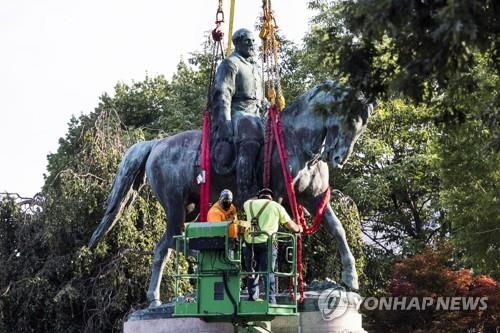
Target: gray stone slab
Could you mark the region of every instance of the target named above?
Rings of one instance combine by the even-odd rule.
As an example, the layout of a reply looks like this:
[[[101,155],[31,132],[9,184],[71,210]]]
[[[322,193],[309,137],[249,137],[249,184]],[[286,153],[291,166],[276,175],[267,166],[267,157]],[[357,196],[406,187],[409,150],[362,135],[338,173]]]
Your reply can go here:
[[[279,333],[367,333],[362,327],[362,317],[358,310],[360,296],[356,293],[343,291],[343,295],[347,301],[339,314],[335,316],[325,316],[325,312],[318,304],[323,291],[308,290],[305,294],[304,302],[299,305],[299,314],[295,316],[278,316],[272,322],[272,333]],[[124,333],[193,333],[197,332],[206,333],[217,333],[234,332],[232,323],[208,323],[198,318],[172,318],[174,304],[165,304],[155,308],[139,310],[130,315],[124,326]],[[276,295],[278,303],[286,302],[290,296],[286,293]]]

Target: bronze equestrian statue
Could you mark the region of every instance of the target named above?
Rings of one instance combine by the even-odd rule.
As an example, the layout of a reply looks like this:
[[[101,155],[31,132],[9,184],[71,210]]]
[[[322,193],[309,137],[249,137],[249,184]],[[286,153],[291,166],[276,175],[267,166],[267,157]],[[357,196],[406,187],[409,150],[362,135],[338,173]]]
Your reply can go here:
[[[115,224],[134,193],[144,181],[145,174],[156,196],[166,211],[167,219],[167,228],[161,239],[155,246],[151,280],[147,295],[151,306],[160,305],[160,282],[164,266],[174,246],[173,236],[180,235],[183,223],[194,219],[198,215],[199,195],[199,187],[194,180],[201,171],[199,167],[201,132],[192,130],[184,132],[159,140],[140,142],[132,146],[126,153],[120,165],[108,200],[106,213],[89,242],[89,247],[94,247]],[[329,81],[306,92],[284,110],[282,115],[284,138],[289,156],[289,167],[293,178],[298,203],[302,205],[310,212],[315,212],[324,192],[329,188],[329,176],[328,165],[339,168],[343,166],[351,153],[355,142],[366,128],[368,119],[372,111],[372,106],[361,97],[348,109],[342,101],[349,95],[349,90]],[[354,289],[358,288],[357,274],[355,268],[355,261],[347,243],[344,228],[328,204],[323,221],[327,229],[335,239],[340,252],[343,267],[342,280],[346,285]],[[277,151],[273,150],[271,176],[271,187],[276,197],[286,205],[287,197]],[[223,177],[214,173],[212,177],[211,200],[215,201],[223,188],[236,191],[236,176],[234,172]],[[257,169],[261,168],[260,161]]]

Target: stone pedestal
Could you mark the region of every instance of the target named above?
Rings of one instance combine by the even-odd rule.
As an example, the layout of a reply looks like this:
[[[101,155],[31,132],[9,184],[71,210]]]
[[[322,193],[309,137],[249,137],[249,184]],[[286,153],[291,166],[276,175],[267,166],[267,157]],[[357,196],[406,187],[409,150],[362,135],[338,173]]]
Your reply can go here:
[[[337,293],[328,291],[306,291],[306,297],[303,303],[299,305],[299,315],[276,317],[271,324],[272,333],[367,333],[362,327],[362,317],[358,310],[361,298],[358,294],[350,292]],[[229,323],[208,323],[198,318],[172,318],[173,304],[166,304],[154,309],[140,310],[133,313],[124,324],[124,333],[234,333],[233,325]],[[343,301],[335,302],[335,296],[341,296]]]
[[[156,319],[127,321],[124,325],[124,333],[199,333],[234,333],[233,326],[231,323],[208,323],[196,318],[164,318],[162,319]]]
[[[305,298],[303,303],[299,305],[299,317],[276,317],[272,323],[272,331],[275,333],[307,333],[311,332],[318,333],[366,333],[362,326],[362,317],[358,310],[360,304],[361,298],[357,293],[351,292],[345,292],[340,296],[344,297],[345,303],[341,303],[335,306],[335,302],[328,307],[320,306],[321,301],[325,300],[324,296],[328,296],[329,292],[319,291],[309,291],[305,293]],[[323,299],[319,298],[323,295]]]

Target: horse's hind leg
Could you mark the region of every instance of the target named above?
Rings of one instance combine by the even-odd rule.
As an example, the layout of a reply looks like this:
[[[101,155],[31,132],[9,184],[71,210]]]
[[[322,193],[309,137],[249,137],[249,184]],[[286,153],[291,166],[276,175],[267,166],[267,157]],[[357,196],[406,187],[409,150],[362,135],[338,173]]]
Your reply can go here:
[[[185,217],[185,211],[182,196],[171,193],[169,197],[166,205],[164,205],[167,215],[167,229],[160,240],[156,245],[154,251],[154,255],[151,278],[147,294],[150,308],[161,304],[160,297],[160,285],[165,265],[175,245],[173,236],[181,234],[181,226],[183,225]],[[161,202],[165,202],[163,199]]]
[[[147,297],[150,307],[153,307],[161,305],[160,296],[160,284],[164,268],[167,261],[171,253],[172,249],[168,247],[169,241],[169,236],[167,232],[165,232],[160,241],[156,245],[154,251],[154,256],[152,268],[151,278],[147,294]]]
[[[324,217],[324,221],[327,228],[330,233],[335,239],[340,252],[342,267],[342,281],[349,287],[353,289],[359,289],[358,278],[355,265],[355,259],[351,252],[347,242],[345,231],[340,221],[336,216],[329,203],[325,210]]]

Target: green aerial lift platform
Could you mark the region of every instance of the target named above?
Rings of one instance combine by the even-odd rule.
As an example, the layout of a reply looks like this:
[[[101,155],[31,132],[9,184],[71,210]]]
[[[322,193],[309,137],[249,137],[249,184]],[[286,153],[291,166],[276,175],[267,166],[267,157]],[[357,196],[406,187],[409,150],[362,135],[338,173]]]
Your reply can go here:
[[[265,272],[250,272],[245,270],[242,261],[242,254],[244,222],[199,222],[186,224],[184,235],[175,237],[177,253],[182,253],[186,256],[194,251],[196,260],[194,271],[189,274],[180,274],[179,256],[176,257],[176,298],[173,317],[198,317],[208,322],[232,322],[235,328],[235,332],[271,332],[270,322],[277,316],[297,316],[297,306],[296,297],[287,301],[276,304],[270,304],[267,297],[261,301],[250,301],[241,296],[242,279],[251,274],[258,274],[265,279],[265,292],[269,296],[269,274],[273,272],[270,264]],[[272,249],[273,243],[278,244],[280,251],[278,256],[286,259],[281,264],[289,271],[274,271],[276,279],[283,278],[291,279],[294,287],[293,296],[297,294],[296,253],[296,234],[278,232],[269,236],[267,241],[268,251],[268,262],[271,263]],[[196,289],[194,297],[183,297],[179,291],[180,282],[187,279]],[[257,232],[252,235],[262,234],[262,232]]]

